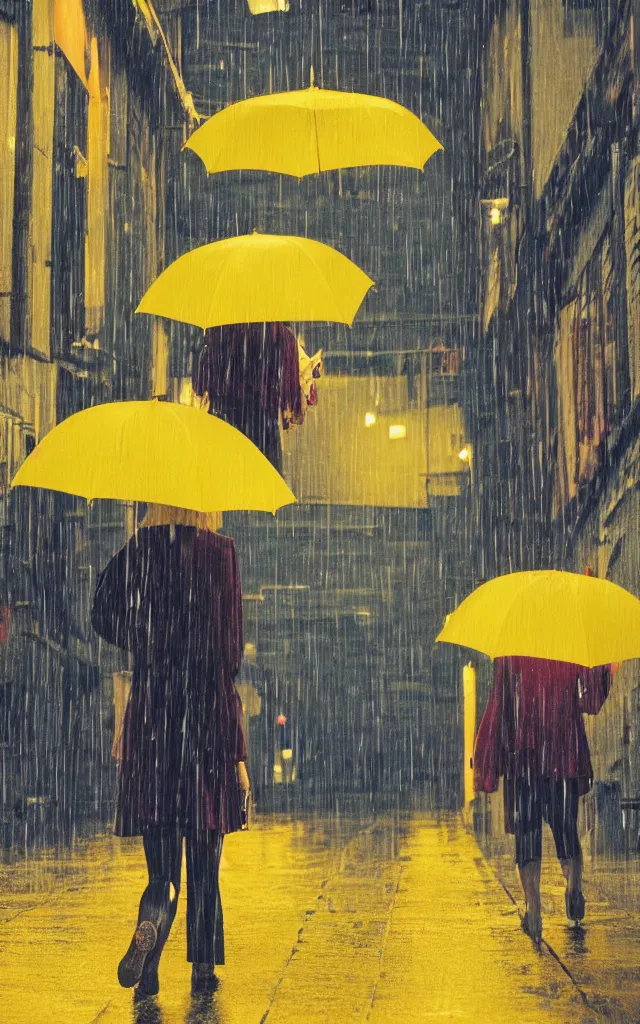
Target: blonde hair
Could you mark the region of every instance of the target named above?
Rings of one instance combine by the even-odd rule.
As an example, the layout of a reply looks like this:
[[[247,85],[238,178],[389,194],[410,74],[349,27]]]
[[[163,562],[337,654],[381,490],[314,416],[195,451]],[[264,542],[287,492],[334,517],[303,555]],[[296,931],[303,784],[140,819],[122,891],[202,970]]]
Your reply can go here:
[[[195,527],[200,530],[207,530],[211,532],[216,532],[222,527],[222,512],[200,512],[168,505],[150,503],[147,507],[147,512],[140,526],[145,527],[168,525],[179,525]]]

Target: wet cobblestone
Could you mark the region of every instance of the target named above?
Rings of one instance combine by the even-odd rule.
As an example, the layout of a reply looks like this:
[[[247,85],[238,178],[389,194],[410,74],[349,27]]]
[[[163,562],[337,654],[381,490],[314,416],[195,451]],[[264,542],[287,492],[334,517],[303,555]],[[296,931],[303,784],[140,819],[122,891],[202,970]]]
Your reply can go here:
[[[631,914],[619,929],[615,912],[591,898],[582,945],[568,931],[556,899],[544,924],[549,943],[539,954],[521,930],[518,910],[458,817],[384,816],[366,824],[318,818],[295,822],[281,818],[262,819],[247,833],[230,836],[223,851],[222,878],[228,964],[220,969],[221,989],[207,1001],[191,999],[182,907],[162,960],[160,996],[139,1003],[116,983],[116,965],[129,941],[145,876],[139,841],[120,841],[108,836],[88,842],[72,853],[0,867],[0,1019],[3,1024],[130,1024],[261,1024],[430,1021],[555,1022],[636,1021],[640,1012],[636,922]]]

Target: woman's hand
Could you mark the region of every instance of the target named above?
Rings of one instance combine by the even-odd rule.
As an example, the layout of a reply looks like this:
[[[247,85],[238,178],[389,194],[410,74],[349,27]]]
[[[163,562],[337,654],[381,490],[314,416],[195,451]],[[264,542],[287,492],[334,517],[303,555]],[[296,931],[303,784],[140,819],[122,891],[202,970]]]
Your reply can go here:
[[[238,782],[241,790],[246,794],[250,789],[250,781],[247,770],[245,761],[241,761],[237,763],[237,772]]]

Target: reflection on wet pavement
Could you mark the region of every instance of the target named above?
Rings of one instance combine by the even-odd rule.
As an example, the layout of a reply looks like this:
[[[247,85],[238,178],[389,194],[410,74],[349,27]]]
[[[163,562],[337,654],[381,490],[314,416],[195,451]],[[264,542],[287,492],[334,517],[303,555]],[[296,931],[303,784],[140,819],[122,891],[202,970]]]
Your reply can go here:
[[[544,922],[550,946],[538,954],[521,930],[517,909],[457,817],[430,818],[408,814],[399,818],[389,815],[370,822],[314,818],[301,821],[264,819],[248,832],[228,837],[223,851],[222,880],[228,963],[220,970],[221,986],[213,997],[190,997],[190,969],[185,959],[184,901],[161,962],[159,997],[140,1001],[117,985],[115,969],[130,938],[145,877],[141,847],[136,840],[119,841],[109,836],[87,843],[67,855],[3,866],[0,870],[0,1000],[2,1024],[246,1024],[361,1021],[386,1022],[453,1020],[480,1022],[551,1021],[633,1020],[632,1003],[640,1013],[640,978],[627,975],[623,1002],[612,1001],[599,947],[609,936],[601,907],[592,902],[586,928],[575,933],[566,928],[557,905]],[[609,972],[620,981],[624,956]],[[628,927],[623,944],[634,938]]]

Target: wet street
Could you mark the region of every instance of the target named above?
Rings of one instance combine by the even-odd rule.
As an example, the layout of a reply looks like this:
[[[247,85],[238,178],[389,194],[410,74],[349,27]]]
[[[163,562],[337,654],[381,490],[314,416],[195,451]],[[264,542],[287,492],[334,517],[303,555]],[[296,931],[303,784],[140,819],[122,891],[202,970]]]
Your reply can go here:
[[[587,886],[587,920],[578,935],[566,927],[558,866],[544,879],[545,941],[539,954],[521,930],[518,910],[510,897],[509,861],[497,862],[502,884],[457,816],[429,817],[417,813],[365,822],[311,818],[296,822],[280,818],[260,820],[249,832],[229,837],[223,851],[222,880],[228,964],[220,969],[221,987],[213,997],[190,997],[190,972],[185,960],[184,901],[162,960],[160,996],[135,1003],[131,992],[118,987],[115,968],[129,941],[145,873],[139,841],[97,838],[71,854],[20,862],[0,868],[0,1000],[2,1024],[76,1024],[141,1022],[235,1024],[365,1021],[377,1022],[431,1021],[554,1022],[637,1021],[640,1017],[640,973],[637,967],[640,915],[617,911],[591,886]]]

